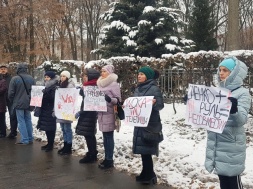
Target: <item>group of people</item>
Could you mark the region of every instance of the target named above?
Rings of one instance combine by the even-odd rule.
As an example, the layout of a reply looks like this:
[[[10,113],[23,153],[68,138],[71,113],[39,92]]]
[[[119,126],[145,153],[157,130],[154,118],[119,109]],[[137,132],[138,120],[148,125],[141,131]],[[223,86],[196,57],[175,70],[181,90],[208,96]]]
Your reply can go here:
[[[218,67],[218,73],[219,87],[231,90],[231,97],[228,98],[232,104],[229,117],[223,133],[207,132],[207,142],[205,168],[210,172],[216,172],[219,178],[221,189],[243,189],[240,174],[245,170],[246,146],[246,137],[243,125],[247,122],[247,118],[251,104],[251,97],[248,90],[243,87],[243,80],[247,75],[247,66],[242,62],[234,57],[230,57],[222,61]],[[101,73],[95,69],[91,68],[86,68],[82,74],[83,86],[97,86],[105,95],[105,99],[107,106],[107,112],[83,111],[85,94],[82,88],[80,88],[80,94],[83,98],[80,110],[75,116],[78,120],[75,133],[85,137],[88,151],[79,163],[93,163],[97,161],[97,144],[96,140],[97,122],[99,126],[99,130],[103,133],[104,160],[97,166],[102,169],[107,169],[113,167],[114,138],[115,122],[115,118],[114,107],[121,98],[121,93],[119,83],[117,83],[118,76],[114,72],[114,67],[111,65],[107,65],[101,68]],[[162,94],[160,89],[157,84],[156,79],[160,74],[146,65],[138,70],[138,83],[132,95],[136,97],[143,96],[154,96],[152,109],[149,122],[146,128],[140,127],[135,127],[133,134],[133,154],[141,154],[142,166],[142,172],[136,177],[136,181],[145,184],[155,184],[157,181],[157,177],[154,171],[152,155],[158,156],[159,148],[159,142],[146,142],[143,138],[143,134],[144,130],[148,130],[152,133],[158,133],[162,131],[162,126],[159,111],[163,109],[164,105]],[[19,64],[17,70],[17,75],[11,79],[1,70],[7,66],[1,66],[0,90],[0,137],[6,137],[5,111],[7,105],[10,115],[17,117],[18,127],[21,136],[21,140],[17,144],[27,145],[33,141],[31,118],[29,107],[29,96],[34,80],[31,76],[27,74],[27,66],[23,64]],[[61,128],[63,133],[64,145],[57,153],[63,155],[71,154],[72,140],[72,136],[71,121],[58,119],[54,115],[54,99],[56,88],[70,88],[75,86],[68,71],[64,71],[60,74],[60,78],[52,71],[47,71],[44,76],[45,86],[43,93],[42,105],[40,110],[37,128],[46,132],[47,140],[47,144],[40,148],[48,152],[53,150],[54,141],[56,129],[56,123],[60,123]],[[16,136],[16,132],[13,119],[11,125],[11,138]]]

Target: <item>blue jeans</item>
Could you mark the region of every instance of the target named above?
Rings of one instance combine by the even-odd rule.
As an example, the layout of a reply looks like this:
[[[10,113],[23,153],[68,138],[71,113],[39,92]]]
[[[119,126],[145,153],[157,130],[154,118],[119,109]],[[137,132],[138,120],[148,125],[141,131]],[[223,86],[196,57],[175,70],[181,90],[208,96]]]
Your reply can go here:
[[[114,144],[114,131],[110,131],[112,132],[103,132],[103,141],[104,145],[105,157],[106,160],[113,160]]]
[[[33,141],[33,129],[31,119],[31,112],[28,110],[26,110],[16,109],[16,114],[18,123],[18,127],[21,137],[21,138],[20,142],[23,143],[28,144],[28,143]]]
[[[72,132],[71,123],[60,123],[61,129],[62,129],[64,142],[68,142],[66,143],[70,144],[72,143]]]

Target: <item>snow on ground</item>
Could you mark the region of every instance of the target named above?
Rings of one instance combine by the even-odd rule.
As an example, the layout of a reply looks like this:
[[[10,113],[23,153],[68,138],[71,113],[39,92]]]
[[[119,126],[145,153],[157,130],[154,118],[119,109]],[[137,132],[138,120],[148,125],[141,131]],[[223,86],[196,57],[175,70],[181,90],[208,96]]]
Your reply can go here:
[[[153,156],[154,164],[159,183],[169,185],[181,189],[208,189],[206,188],[214,189],[219,188],[219,184],[217,175],[208,173],[205,169],[204,164],[205,158],[206,136],[206,131],[202,129],[193,129],[189,126],[184,125],[185,109],[185,104],[176,104],[176,109],[177,113],[174,112],[172,104],[165,104],[165,108],[160,112],[163,124],[164,141],[160,145],[160,152],[159,157]],[[127,126],[122,123],[121,129],[119,133],[115,131],[115,151],[114,156],[115,168],[133,175],[139,174],[141,170],[141,160],[140,155],[136,155],[132,154],[132,145],[133,127]],[[242,181],[246,189],[253,188],[253,143],[252,138],[253,130],[251,126],[252,119],[250,119],[248,125],[245,126],[248,137],[247,144],[247,150],[246,169],[242,175]],[[87,151],[84,137],[78,136],[74,134],[73,147],[74,152],[73,155],[82,157]],[[45,133],[36,129],[37,118],[33,116],[34,135],[36,140],[46,141]],[[103,145],[102,134],[99,130],[96,135],[98,143],[99,159],[103,160]],[[62,134],[59,126],[57,126],[56,140],[55,148],[60,148],[63,142],[62,139]],[[76,122],[73,122],[72,126],[73,130],[73,134],[75,132]]]

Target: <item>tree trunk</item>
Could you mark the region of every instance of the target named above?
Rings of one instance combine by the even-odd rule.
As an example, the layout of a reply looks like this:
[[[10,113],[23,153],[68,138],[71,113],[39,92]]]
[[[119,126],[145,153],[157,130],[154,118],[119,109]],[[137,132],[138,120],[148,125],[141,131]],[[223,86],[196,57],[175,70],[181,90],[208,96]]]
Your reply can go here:
[[[230,51],[233,50],[238,50],[239,48],[239,0],[229,0],[228,3],[228,22],[227,41],[226,50]]]

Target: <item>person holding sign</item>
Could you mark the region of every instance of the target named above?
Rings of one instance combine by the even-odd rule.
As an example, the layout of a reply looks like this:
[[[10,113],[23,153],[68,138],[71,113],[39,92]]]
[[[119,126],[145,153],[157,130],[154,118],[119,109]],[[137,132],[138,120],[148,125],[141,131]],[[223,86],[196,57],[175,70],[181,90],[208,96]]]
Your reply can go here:
[[[73,137],[72,134],[72,130],[71,125],[72,121],[60,119],[56,119],[56,122],[59,123],[60,123],[61,129],[63,133],[64,144],[63,148],[61,148],[58,152],[59,155],[67,155],[72,154],[72,141]],[[66,71],[62,71],[60,75],[60,79],[59,86],[61,88],[74,88],[75,86],[74,82],[71,80],[70,75],[71,77],[70,72]]]
[[[47,139],[47,144],[41,147],[41,150],[45,150],[45,152],[48,152],[53,150],[55,136],[56,130],[56,118],[52,116],[54,109],[55,92],[56,88],[58,85],[58,79],[60,79],[56,76],[54,71],[47,71],[44,75],[44,81],[45,89],[42,90],[43,94],[42,100],[42,104],[40,109],[40,113],[38,121],[37,128],[43,131],[45,131]]]
[[[101,91],[105,93],[105,100],[107,103],[107,111],[105,112],[98,112],[98,118],[99,130],[104,133],[103,134],[104,149],[105,153],[105,158],[102,163],[99,164],[99,168],[103,169],[107,169],[113,167],[113,162],[114,140],[114,131],[116,127],[115,122],[114,107],[117,103],[118,99],[121,100],[120,86],[117,82],[118,76],[114,73],[114,69],[113,65],[107,65],[102,68],[101,72],[101,76],[99,78],[97,82],[98,87]]]
[[[134,127],[133,146],[133,154],[141,154],[142,162],[143,167],[140,175],[136,177],[136,181],[146,184],[153,184],[157,183],[157,178],[153,168],[153,164],[152,155],[157,155],[158,157],[158,152],[159,142],[150,142],[143,140],[143,136],[144,130],[153,133],[161,133],[162,129],[162,125],[161,123],[159,111],[164,108],[164,104],[162,95],[161,91],[157,85],[157,83],[155,80],[155,74],[154,70],[146,66],[139,69],[138,78],[138,85],[134,92],[134,96],[140,97],[141,96],[154,96],[152,109],[148,125],[147,127]]]
[[[92,163],[97,161],[97,153],[98,155],[97,147],[97,143],[95,133],[96,135],[97,116],[97,112],[95,111],[83,111],[84,101],[85,95],[83,90],[81,87],[80,92],[80,94],[83,98],[80,110],[76,115],[75,117],[78,118],[79,116],[78,122],[76,128],[76,134],[84,136],[87,144],[88,151],[84,157],[78,162],[81,163]],[[97,86],[97,79],[98,79],[100,75],[99,71],[96,70],[92,68],[88,68],[90,69],[85,69],[83,73],[83,86]]]
[[[246,138],[245,131],[243,125],[247,122],[249,110],[251,105],[251,98],[248,89],[243,88],[243,79],[246,78],[248,69],[246,65],[241,61],[234,57],[229,58],[225,59],[219,64],[218,71],[218,80],[220,88],[225,88],[230,90],[232,95],[228,99],[232,104],[229,117],[224,129],[221,134],[210,131],[208,131],[207,141],[206,154],[205,166],[208,172],[213,172],[217,173],[220,181],[220,189],[242,189],[243,187],[241,181],[240,174],[244,171],[245,167],[246,149]]]

